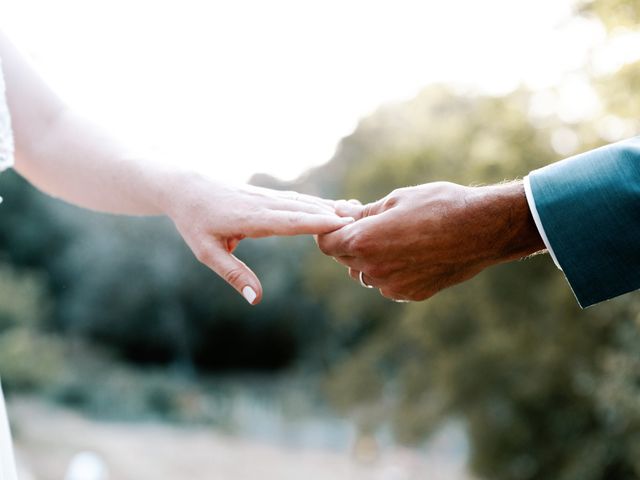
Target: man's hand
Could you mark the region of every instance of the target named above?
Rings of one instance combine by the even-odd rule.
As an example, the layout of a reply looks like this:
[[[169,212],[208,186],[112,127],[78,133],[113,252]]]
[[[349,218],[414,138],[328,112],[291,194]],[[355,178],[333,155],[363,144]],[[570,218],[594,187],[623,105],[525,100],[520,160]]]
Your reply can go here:
[[[522,182],[482,187],[466,187],[451,183],[439,182],[396,190],[377,202],[363,206],[350,202],[341,202],[337,208],[338,213],[355,217],[359,220],[337,231],[317,237],[320,250],[348,267],[352,278],[379,289],[383,296],[400,301],[417,301],[426,299],[443,289],[469,279],[487,267],[499,263],[522,258],[545,248],[529,211]]]

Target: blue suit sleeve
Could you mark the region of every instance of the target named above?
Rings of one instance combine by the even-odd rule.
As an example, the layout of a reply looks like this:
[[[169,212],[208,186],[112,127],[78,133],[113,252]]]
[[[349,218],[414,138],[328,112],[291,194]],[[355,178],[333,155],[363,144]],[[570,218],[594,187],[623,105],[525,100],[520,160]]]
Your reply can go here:
[[[580,305],[585,307],[640,288],[640,136],[578,155],[532,172],[529,176],[531,190],[540,219],[551,247]]]

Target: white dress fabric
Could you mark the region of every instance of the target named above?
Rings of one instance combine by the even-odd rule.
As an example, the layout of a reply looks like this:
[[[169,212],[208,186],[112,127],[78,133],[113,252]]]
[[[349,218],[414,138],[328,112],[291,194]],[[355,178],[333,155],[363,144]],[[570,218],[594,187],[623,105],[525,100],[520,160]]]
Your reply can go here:
[[[6,100],[4,79],[2,73],[2,66],[0,61],[0,172],[12,166],[13,164],[13,158],[14,148],[9,111]],[[0,387],[0,480],[16,480],[17,478],[11,438],[8,419],[6,412],[4,398]]]
[[[12,443],[8,419],[6,411],[5,404],[1,389],[0,390],[0,480],[17,480],[16,470]]]

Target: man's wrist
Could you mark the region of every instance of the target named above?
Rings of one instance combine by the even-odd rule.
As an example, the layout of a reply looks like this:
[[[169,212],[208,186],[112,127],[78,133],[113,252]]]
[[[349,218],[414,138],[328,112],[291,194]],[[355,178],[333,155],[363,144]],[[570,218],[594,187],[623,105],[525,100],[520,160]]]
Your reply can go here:
[[[546,248],[535,223],[527,202],[523,181],[515,181],[507,183],[476,188],[474,205],[481,210],[477,212],[484,220],[485,246],[487,250],[487,257],[494,263],[501,263],[519,259],[543,250]]]

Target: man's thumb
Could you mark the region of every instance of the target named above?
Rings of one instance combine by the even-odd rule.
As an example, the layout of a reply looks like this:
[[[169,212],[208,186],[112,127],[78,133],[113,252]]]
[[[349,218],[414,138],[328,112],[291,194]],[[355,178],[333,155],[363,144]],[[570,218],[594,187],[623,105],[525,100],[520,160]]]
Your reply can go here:
[[[362,218],[380,214],[380,213],[384,212],[385,208],[385,197],[375,202],[369,203],[362,207]]]
[[[359,201],[355,200],[339,200],[335,202],[335,210],[336,214],[342,217],[351,217],[357,220],[362,218],[363,205]]]
[[[351,217],[357,220],[370,216],[379,214],[383,212],[385,208],[385,197],[375,202],[363,205],[356,201],[352,200],[347,201],[343,200],[336,201],[335,206],[335,210],[337,214],[343,217]]]

